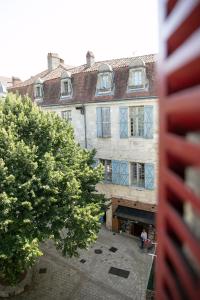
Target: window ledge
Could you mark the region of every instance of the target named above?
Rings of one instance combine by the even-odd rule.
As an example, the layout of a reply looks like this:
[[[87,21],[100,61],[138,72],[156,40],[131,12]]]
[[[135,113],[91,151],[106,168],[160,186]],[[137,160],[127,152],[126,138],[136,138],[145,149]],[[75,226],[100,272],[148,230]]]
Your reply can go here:
[[[43,100],[43,98],[41,96],[40,98],[36,97],[35,99],[34,97],[34,101],[38,102],[42,102]]]
[[[144,139],[146,140],[147,139],[143,136],[129,136],[130,139],[134,139],[134,138],[138,140],[139,139],[145,140]]]
[[[109,95],[113,95],[113,90],[107,90],[105,91],[97,90],[95,96],[100,96]]]
[[[146,140],[144,141],[148,140],[152,140],[155,138],[153,137],[143,137],[145,136],[142,137],[132,136],[127,137],[131,140],[135,139],[134,138],[138,141],[139,140],[143,140],[141,141]]]
[[[110,184],[108,185],[112,184],[112,181],[104,181],[101,183],[106,184]]]
[[[105,137],[97,137],[97,139],[110,139],[111,137],[112,136],[109,136]]]
[[[146,191],[145,187],[140,187],[132,185],[130,185],[130,187],[138,191]]]
[[[72,95],[62,95],[64,96],[60,96],[60,100],[66,100],[72,98]]]
[[[137,92],[138,91],[148,91],[148,88],[144,86],[142,87],[138,87],[134,86],[136,87],[128,87],[127,89],[127,93]]]

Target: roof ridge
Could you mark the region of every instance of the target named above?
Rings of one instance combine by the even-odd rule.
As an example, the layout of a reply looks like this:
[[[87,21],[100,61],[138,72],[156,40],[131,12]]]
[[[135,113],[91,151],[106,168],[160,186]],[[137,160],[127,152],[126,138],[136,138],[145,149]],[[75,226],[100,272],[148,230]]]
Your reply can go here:
[[[150,53],[152,54],[147,54],[135,56],[124,57],[111,59],[100,61],[95,61],[95,63],[105,62],[110,61],[114,61],[115,59],[115,61],[124,59],[128,59],[141,57],[148,56],[155,56],[159,54],[156,53]]]
[[[59,78],[61,76],[60,74],[62,70],[69,71],[73,74],[81,73],[86,72],[90,72],[97,71],[98,69],[99,64],[105,63],[112,64],[113,69],[117,69],[125,67],[135,59],[142,58],[146,58],[146,62],[154,62],[154,58],[158,55],[155,53],[151,54],[147,54],[135,56],[132,56],[124,58],[117,58],[95,62],[91,67],[87,67],[87,64],[83,64],[78,66],[72,66],[69,68],[66,67],[68,66],[62,63],[56,68],[52,70],[51,71],[47,69],[39,73],[38,73],[34,76],[32,76],[28,79],[22,82],[15,86],[16,87],[24,86],[33,84],[35,80],[39,77],[40,77],[46,81],[53,79]]]

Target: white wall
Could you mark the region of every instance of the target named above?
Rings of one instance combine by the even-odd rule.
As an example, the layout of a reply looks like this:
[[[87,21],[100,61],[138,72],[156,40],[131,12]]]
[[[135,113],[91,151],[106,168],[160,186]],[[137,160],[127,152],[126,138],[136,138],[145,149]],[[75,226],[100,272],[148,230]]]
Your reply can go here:
[[[51,111],[52,112],[56,112],[60,117],[62,111],[71,110],[72,121],[71,123],[74,129],[74,132],[75,138],[79,144],[83,147],[85,147],[85,138],[84,119],[84,115],[81,114],[80,109],[76,109],[74,105],[70,105],[66,106],[56,106],[46,107],[42,107],[43,110]]]
[[[86,115],[88,131],[87,135],[88,139],[88,144],[90,148],[97,148],[96,158],[108,159],[125,160],[130,162],[155,163],[155,178],[157,178],[158,166],[158,159],[157,155],[158,149],[158,106],[157,99],[153,99],[145,100],[132,100],[117,102],[113,102],[97,104],[87,104],[86,109]],[[119,106],[138,106],[140,105],[154,105],[154,110],[153,114],[154,118],[154,130],[153,139],[138,138],[132,137],[121,139],[119,135]],[[118,197],[140,201],[155,204],[156,202],[156,189],[153,191],[138,188],[131,186],[125,186],[109,184],[98,184],[98,191],[105,193],[109,197]],[[110,107],[111,115],[111,138],[96,138],[96,107]],[[154,186],[157,187],[157,179]]]
[[[96,148],[97,152],[96,157],[99,158],[106,159],[125,160],[131,162],[154,163],[155,167],[155,178],[157,178],[158,166],[158,109],[158,99],[146,99],[144,100],[126,100],[118,102],[90,103],[85,104],[87,125],[87,141],[89,149]],[[132,137],[121,139],[119,135],[119,106],[138,106],[140,105],[154,105],[154,110],[153,114],[154,118],[154,132],[153,139],[136,138]],[[156,189],[152,191],[130,186],[125,186],[109,184],[98,184],[97,187],[100,192],[104,193],[108,198],[113,197],[119,197],[131,200],[144,202],[154,204],[156,203]],[[72,120],[72,124],[74,128],[76,140],[84,147],[85,143],[84,116],[74,106],[70,106],[49,107],[44,109],[57,112],[60,116],[62,110],[71,110]],[[97,138],[96,129],[96,107],[110,107],[111,117],[111,138]],[[157,179],[155,183],[155,188],[157,188]]]

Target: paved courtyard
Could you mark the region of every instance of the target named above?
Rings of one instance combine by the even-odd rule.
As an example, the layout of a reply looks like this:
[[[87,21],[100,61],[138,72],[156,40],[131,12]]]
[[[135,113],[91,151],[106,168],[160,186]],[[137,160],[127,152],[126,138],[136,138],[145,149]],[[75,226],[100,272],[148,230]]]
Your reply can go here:
[[[28,288],[23,294],[10,298],[13,300],[132,300],[141,300],[145,299],[145,292],[148,278],[152,261],[152,256],[148,255],[145,251],[140,250],[136,239],[118,234],[114,234],[102,226],[97,242],[88,250],[80,251],[80,258],[64,258],[59,254],[51,242],[46,243],[43,247],[44,254],[40,259],[34,269],[33,281],[32,286]],[[130,272],[128,278],[124,278],[119,276],[108,273],[111,267],[119,268]],[[115,253],[108,250],[112,247],[118,248]],[[96,254],[95,249],[103,250],[101,254]]]

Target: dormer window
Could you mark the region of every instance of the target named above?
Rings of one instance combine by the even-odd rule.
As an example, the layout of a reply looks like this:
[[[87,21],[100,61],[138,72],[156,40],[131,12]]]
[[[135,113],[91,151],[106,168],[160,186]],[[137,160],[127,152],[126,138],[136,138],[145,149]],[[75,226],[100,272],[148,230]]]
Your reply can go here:
[[[37,86],[36,89],[36,98],[42,98],[42,90],[41,86]]]
[[[43,99],[43,83],[41,79],[42,78],[38,78],[35,83],[34,86],[34,99],[37,101],[42,101]]]
[[[113,74],[111,66],[108,65],[108,64],[104,64],[100,66],[98,75],[97,79],[96,94],[98,95],[105,94],[109,94],[112,92],[113,88]]]
[[[72,88],[71,77],[71,73],[66,71],[62,73],[61,80],[61,99],[66,98],[68,98],[72,96]]]
[[[131,86],[140,87],[144,86],[143,85],[143,76],[142,71],[140,68],[139,70],[137,69],[135,70],[130,70],[132,71],[131,74],[131,78],[130,78],[132,82],[131,81]]]
[[[106,91],[111,90],[111,82],[112,84],[111,79],[112,79],[110,75],[112,74],[109,73],[103,73],[99,74],[99,90]]]
[[[62,95],[69,95],[71,90],[71,88],[69,80],[67,80],[63,81],[63,83],[64,87],[63,85],[63,91]]]
[[[146,89],[148,86],[148,84],[146,76],[146,70],[144,62],[141,60],[135,60],[130,66],[129,71],[128,90],[129,91],[131,91],[141,89]]]

